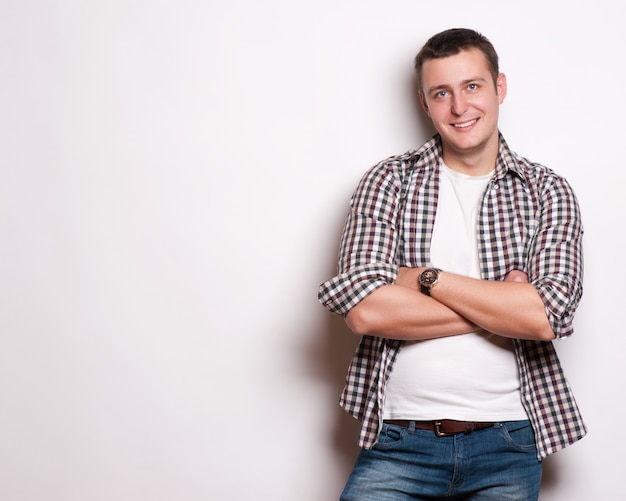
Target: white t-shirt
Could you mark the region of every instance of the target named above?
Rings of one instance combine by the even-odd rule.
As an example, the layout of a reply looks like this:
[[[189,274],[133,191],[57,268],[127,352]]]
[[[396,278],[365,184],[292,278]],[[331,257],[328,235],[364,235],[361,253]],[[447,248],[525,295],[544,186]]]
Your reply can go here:
[[[406,342],[399,352],[385,392],[384,419],[408,419],[423,420],[452,419],[474,421],[499,421],[528,419],[520,400],[520,381],[512,341],[482,330],[473,333],[423,341]],[[433,265],[446,271],[480,279],[476,232],[478,210],[487,185],[493,173],[482,176],[469,176],[450,170],[442,161],[437,211],[431,244],[431,260]]]

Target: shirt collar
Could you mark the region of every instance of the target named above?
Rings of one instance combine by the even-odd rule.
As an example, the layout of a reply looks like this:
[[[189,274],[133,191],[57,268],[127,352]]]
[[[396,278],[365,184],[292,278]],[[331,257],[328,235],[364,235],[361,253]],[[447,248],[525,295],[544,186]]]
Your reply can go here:
[[[502,179],[510,171],[517,175],[522,181],[526,182],[526,176],[520,164],[517,160],[515,155],[509,147],[506,141],[499,131],[499,151],[496,163],[496,168],[495,179]]]
[[[516,158],[515,154],[512,152],[502,134],[499,131],[499,150],[497,158],[494,178],[497,180],[503,179],[510,170],[526,183],[526,177],[524,172]],[[432,138],[421,146],[416,152],[419,158],[427,158],[435,152],[436,157],[441,157],[443,153],[442,148],[441,136],[437,132]],[[429,158],[435,158],[433,155]]]

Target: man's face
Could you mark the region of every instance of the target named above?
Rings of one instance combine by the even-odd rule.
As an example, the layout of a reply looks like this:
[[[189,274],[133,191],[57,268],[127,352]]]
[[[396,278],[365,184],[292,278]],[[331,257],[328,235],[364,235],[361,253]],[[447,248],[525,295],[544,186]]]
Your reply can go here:
[[[445,162],[453,169],[459,164],[473,163],[483,155],[497,153],[498,141],[498,118],[499,106],[503,101],[506,94],[506,79],[503,73],[499,75],[495,85],[487,60],[483,53],[477,49],[470,49],[453,56],[425,61],[422,68],[422,87],[420,93],[422,105],[442,138]],[[493,168],[493,164],[488,167],[487,172]],[[484,172],[472,172],[478,174]]]

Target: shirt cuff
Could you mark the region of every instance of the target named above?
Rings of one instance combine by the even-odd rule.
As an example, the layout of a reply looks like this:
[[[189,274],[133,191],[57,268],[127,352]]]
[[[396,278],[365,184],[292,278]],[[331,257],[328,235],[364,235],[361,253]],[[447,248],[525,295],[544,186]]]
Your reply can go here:
[[[377,262],[356,267],[347,272],[341,273],[320,285],[318,295],[319,302],[331,312],[345,316],[353,307],[379,287],[395,283],[397,275],[397,266],[391,265],[382,265]]]

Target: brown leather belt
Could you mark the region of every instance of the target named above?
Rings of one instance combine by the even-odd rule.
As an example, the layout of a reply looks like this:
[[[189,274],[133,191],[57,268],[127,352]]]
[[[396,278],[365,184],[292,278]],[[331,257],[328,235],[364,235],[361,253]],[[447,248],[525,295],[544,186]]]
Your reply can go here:
[[[473,431],[489,428],[494,426],[495,422],[471,422],[450,420],[444,419],[445,420],[429,421],[392,420],[385,420],[384,423],[395,425],[407,428],[414,424],[415,429],[435,431],[436,436],[441,437],[449,436],[461,433],[470,433]]]

